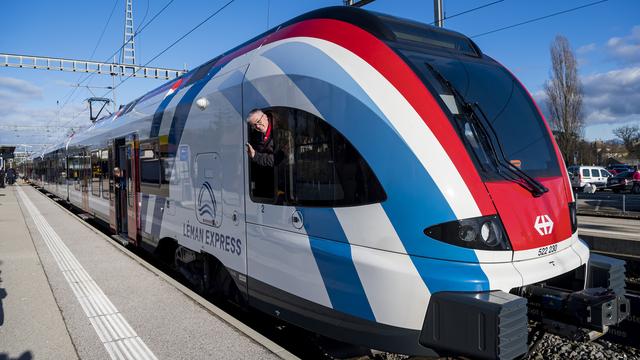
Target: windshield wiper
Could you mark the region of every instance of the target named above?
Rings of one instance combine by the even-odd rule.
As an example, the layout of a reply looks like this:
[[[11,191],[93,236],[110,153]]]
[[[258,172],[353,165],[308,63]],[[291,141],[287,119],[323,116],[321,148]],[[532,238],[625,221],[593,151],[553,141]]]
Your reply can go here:
[[[475,127],[482,132],[485,139],[488,140],[490,151],[497,166],[496,169],[498,173],[506,179],[517,183],[532,193],[533,197],[539,197],[550,190],[518,167],[514,165],[508,160],[503,151],[495,130],[488,118],[477,102],[472,104],[465,100],[462,94],[436,69],[430,63],[424,63],[440,81],[452,94],[463,107],[470,119],[474,122]],[[510,178],[501,172],[501,167],[505,169],[511,176]]]

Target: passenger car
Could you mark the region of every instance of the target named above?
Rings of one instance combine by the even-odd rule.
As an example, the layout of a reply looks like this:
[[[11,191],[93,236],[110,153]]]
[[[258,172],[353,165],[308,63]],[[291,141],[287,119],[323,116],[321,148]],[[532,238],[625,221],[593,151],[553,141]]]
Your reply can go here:
[[[638,194],[640,193],[640,182],[634,181],[633,178],[634,171],[626,171],[618,174],[612,177],[607,180],[607,188],[611,189],[617,193],[623,191],[631,191],[631,193]]]
[[[587,184],[592,184],[601,189],[607,186],[607,179],[613,175],[604,168],[599,166],[571,166],[567,169],[571,175],[571,184],[573,188],[582,190]]]
[[[615,165],[610,165],[606,168],[611,174],[616,175],[627,171],[631,171],[632,169],[633,168],[629,165],[623,164],[613,164]]]

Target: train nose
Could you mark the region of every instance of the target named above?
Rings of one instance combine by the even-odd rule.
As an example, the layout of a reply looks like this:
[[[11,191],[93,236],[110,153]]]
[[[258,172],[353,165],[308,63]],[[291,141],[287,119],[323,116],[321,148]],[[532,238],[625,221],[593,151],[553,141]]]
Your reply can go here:
[[[514,182],[508,181],[486,182],[486,186],[493,200],[497,211],[503,223],[511,244],[514,253],[526,250],[539,249],[570,239],[573,232],[572,217],[569,204],[564,193],[564,183],[561,177],[551,178],[538,180],[550,190],[541,196],[535,197],[528,191]],[[543,255],[533,251],[529,257],[535,257]]]

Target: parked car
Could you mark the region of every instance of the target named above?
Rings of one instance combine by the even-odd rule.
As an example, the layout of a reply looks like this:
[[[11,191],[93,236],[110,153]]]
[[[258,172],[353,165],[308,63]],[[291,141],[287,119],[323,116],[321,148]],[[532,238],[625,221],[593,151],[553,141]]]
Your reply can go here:
[[[598,166],[571,166],[567,169],[570,175],[572,188],[582,190],[587,184],[591,184],[595,186],[599,189],[604,189],[607,185],[607,179],[613,176],[605,168]]]
[[[632,171],[632,166],[624,164],[612,164],[614,165],[610,165],[606,168],[611,174],[615,175],[628,171]]]
[[[617,193],[623,191],[629,191],[635,194],[640,194],[640,182],[633,180],[634,171],[625,171],[614,176],[608,179],[607,184],[607,188],[611,189]]]

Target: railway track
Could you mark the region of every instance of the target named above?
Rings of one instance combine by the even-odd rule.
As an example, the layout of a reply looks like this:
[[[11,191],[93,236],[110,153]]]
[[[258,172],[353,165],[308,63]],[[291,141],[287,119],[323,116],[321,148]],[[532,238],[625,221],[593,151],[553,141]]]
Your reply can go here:
[[[586,359],[597,358],[613,358],[640,359],[640,258],[617,254],[606,253],[606,255],[617,257],[627,261],[627,292],[631,301],[631,315],[629,320],[617,327],[612,327],[607,335],[591,343],[576,342],[550,334],[541,334],[542,338],[526,357],[526,359],[551,359],[582,358]],[[425,358],[381,352],[344,343],[321,336],[254,310],[240,307],[230,302],[206,296],[207,300],[300,358],[325,360],[344,359],[354,359],[397,360],[404,359],[417,360]],[[133,247],[127,247],[130,251],[192,290],[198,292],[180,273],[149,253]],[[102,223],[84,215],[83,211],[66,202],[52,196],[60,205],[108,236],[112,235],[110,229]],[[45,194],[49,194],[41,188],[36,188]]]

